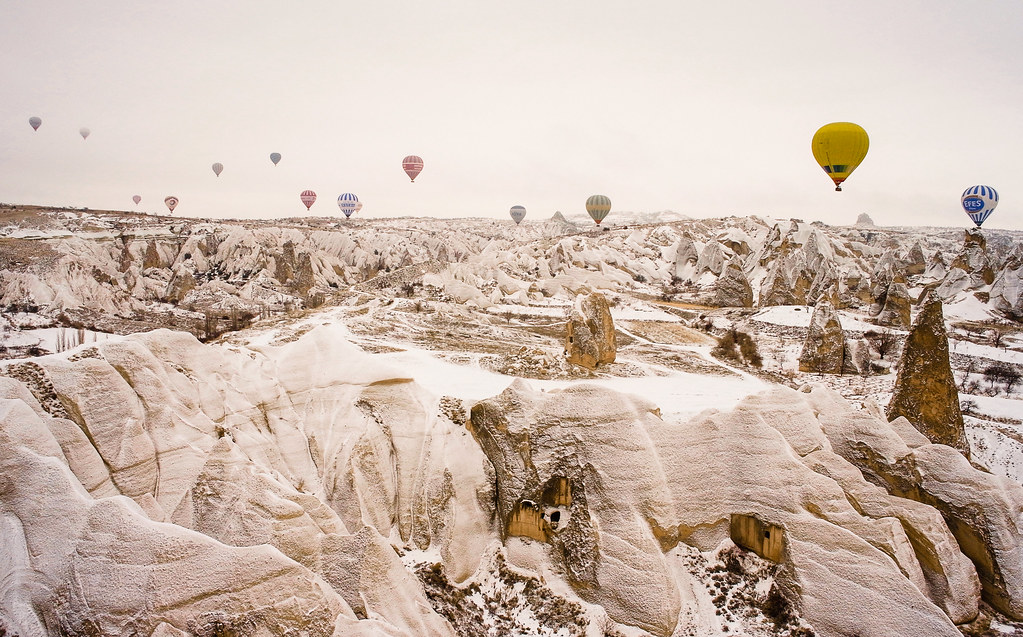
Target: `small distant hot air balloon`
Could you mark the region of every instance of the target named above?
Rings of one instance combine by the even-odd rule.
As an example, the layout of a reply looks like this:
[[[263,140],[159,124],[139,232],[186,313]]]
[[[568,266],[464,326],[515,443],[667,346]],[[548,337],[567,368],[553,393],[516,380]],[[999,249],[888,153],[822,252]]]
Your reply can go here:
[[[842,191],[841,185],[862,161],[867,153],[869,146],[869,138],[865,130],[857,124],[846,122],[829,123],[817,130],[812,139],[812,153],[817,162],[835,183],[836,191]]]
[[[586,210],[598,226],[604,218],[609,214],[611,207],[611,202],[609,198],[603,195],[591,195],[586,202]]]
[[[140,195],[133,195],[132,199],[135,205],[138,205],[142,199]]]
[[[83,139],[83,140],[87,139],[91,132],[89,128],[83,127],[81,127],[79,132]]]
[[[224,168],[223,164],[219,162],[212,164],[212,170],[218,178]]]
[[[511,206],[510,213],[511,217],[518,226],[524,218],[526,214],[526,210],[523,206],[519,205]]]
[[[164,199],[164,201],[171,213],[173,213],[179,201],[177,197],[169,196]]]
[[[976,185],[965,190],[961,198],[961,204],[964,210],[975,224],[979,228],[997,206],[999,199],[998,193],[994,189],[989,186],[981,185]]]
[[[29,117],[29,123],[33,130],[37,130],[41,126],[42,122],[41,118],[35,116]]]
[[[363,207],[363,203],[360,201],[356,203],[354,210],[356,213],[360,211]]]
[[[306,206],[308,211],[316,200],[317,197],[315,192],[311,190],[305,190],[301,192],[300,197],[301,202]]]
[[[281,154],[276,152],[274,152],[270,154],[270,159],[271,161],[275,166],[280,162],[281,158]]]
[[[358,199],[357,196],[351,193],[344,193],[338,197],[338,206],[345,215],[348,219],[355,210],[358,203]]]
[[[424,167],[424,163],[421,157],[414,155],[408,155],[402,161],[402,168],[410,178],[410,179],[414,184],[414,179],[418,176]]]

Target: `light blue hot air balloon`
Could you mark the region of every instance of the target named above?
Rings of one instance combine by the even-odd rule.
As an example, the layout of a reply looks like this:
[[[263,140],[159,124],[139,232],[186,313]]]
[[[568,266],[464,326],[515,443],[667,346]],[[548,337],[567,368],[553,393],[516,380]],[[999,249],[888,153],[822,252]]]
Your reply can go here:
[[[355,211],[359,202],[357,196],[351,193],[344,193],[338,197],[338,206],[348,219]]]
[[[964,190],[961,199],[961,204],[964,210],[975,224],[979,228],[995,209],[999,200],[998,194],[991,186],[977,185]]]

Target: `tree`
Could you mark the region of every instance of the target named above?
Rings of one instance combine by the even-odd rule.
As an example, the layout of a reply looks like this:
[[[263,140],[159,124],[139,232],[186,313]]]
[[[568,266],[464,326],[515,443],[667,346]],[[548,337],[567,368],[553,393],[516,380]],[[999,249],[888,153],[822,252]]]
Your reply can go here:
[[[883,361],[888,353],[893,352],[898,342],[898,338],[895,333],[889,329],[885,329],[879,332],[872,330],[865,332],[864,336],[873,346],[877,351],[880,357]]]

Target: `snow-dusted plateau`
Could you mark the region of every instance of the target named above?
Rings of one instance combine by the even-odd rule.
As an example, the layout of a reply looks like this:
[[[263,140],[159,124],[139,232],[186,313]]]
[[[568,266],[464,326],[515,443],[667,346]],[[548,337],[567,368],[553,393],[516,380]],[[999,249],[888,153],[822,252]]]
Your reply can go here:
[[[368,635],[945,636],[1023,633],[1023,231],[834,226],[753,216],[694,220],[671,214],[611,214],[604,229],[576,218],[509,220],[373,219],[199,220],[125,213],[2,205],[0,220],[0,636]],[[931,441],[905,418],[886,418],[906,338],[926,295],[940,299],[970,455]],[[566,320],[592,292],[607,300],[613,320],[614,360],[589,368],[570,361]],[[814,341],[825,304],[840,322],[844,345],[832,352]]]

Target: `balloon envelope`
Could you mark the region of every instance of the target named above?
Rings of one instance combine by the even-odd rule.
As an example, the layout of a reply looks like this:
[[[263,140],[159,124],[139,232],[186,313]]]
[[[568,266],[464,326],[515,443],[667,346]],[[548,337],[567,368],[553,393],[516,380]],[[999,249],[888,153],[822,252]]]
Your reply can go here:
[[[424,163],[421,157],[414,155],[408,155],[402,161],[402,167],[412,182],[420,173],[424,167]]]
[[[344,193],[338,197],[338,206],[345,215],[348,219],[355,210],[358,203],[358,198],[353,193]]]
[[[511,206],[510,215],[517,225],[521,223],[524,218],[526,214],[526,210],[522,205]]]
[[[961,205],[966,213],[976,225],[979,228],[982,224],[994,210],[998,203],[999,197],[997,192],[989,186],[981,185],[976,185],[965,190],[961,197]]]
[[[29,118],[29,123],[33,130],[37,130],[41,126],[42,120],[38,116],[34,116]]]
[[[611,206],[611,202],[609,198],[603,195],[591,195],[586,202],[586,209],[588,213],[597,225],[609,214]]]
[[[829,123],[817,130],[812,139],[811,147],[814,158],[835,184],[837,191],[841,191],[841,185],[864,159],[869,147],[869,138],[865,130],[857,124],[846,122]]]
[[[363,207],[363,203],[360,201],[356,203],[354,210],[354,212],[359,212]]]
[[[218,162],[212,165],[212,169],[215,174],[215,175],[219,177],[224,168],[223,164]]]
[[[134,195],[132,198],[133,202],[137,205],[141,201],[142,197],[138,195]]]
[[[87,139],[91,132],[90,129],[83,127],[84,128],[80,128],[80,135],[81,135],[83,139]]]
[[[316,193],[311,190],[305,190],[301,192],[300,197],[301,202],[306,206],[308,211],[316,200]]]
[[[179,201],[177,197],[171,196],[167,196],[164,201],[166,205],[169,209],[172,214]]]
[[[281,158],[281,154],[276,152],[274,152],[270,154],[270,159],[271,161],[275,166],[280,162]]]

